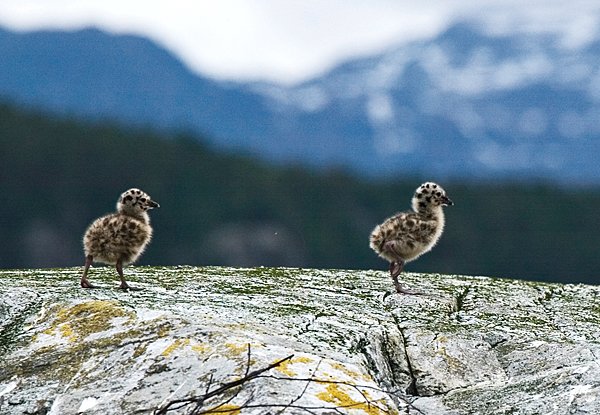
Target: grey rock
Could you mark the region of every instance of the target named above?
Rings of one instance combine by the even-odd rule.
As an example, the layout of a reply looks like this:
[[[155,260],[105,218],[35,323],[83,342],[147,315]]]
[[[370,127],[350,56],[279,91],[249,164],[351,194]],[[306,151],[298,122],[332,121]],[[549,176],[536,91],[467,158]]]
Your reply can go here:
[[[85,291],[77,286],[81,269],[0,271],[0,414],[153,414],[168,408],[171,414],[211,413],[240,414],[296,413],[399,414],[600,414],[600,310],[599,289],[593,286],[548,284],[489,278],[406,273],[402,280],[424,294],[409,296],[394,294],[386,272],[268,268],[240,269],[211,267],[127,268],[128,279],[144,290],[125,293],[117,288],[119,282],[110,268],[93,268],[92,276],[103,288]],[[265,370],[257,377],[245,377],[257,370]]]

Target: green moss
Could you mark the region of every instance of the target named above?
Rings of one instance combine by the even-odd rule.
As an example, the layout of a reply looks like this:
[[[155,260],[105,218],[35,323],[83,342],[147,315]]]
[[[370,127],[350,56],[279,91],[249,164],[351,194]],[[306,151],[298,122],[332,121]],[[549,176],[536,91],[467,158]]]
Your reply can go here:
[[[11,323],[5,326],[0,332],[0,363],[2,358],[12,347],[16,346],[15,341],[18,336],[22,331],[22,328],[25,321],[29,316],[29,315],[34,313],[33,308],[32,308],[18,316],[13,317]]]

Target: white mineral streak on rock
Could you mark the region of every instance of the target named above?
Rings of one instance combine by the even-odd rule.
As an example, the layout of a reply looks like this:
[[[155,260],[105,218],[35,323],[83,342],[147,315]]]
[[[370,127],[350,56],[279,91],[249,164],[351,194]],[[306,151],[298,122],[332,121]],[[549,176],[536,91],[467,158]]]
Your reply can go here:
[[[537,348],[541,346],[546,344],[546,342],[544,341],[536,341],[538,340],[534,341],[529,344],[529,348]]]
[[[78,410],[78,413],[82,413],[87,411],[93,408],[98,405],[98,401],[96,398],[92,397],[88,397],[84,399],[83,399]]]
[[[589,393],[589,391],[593,389],[593,385],[575,385],[569,392],[569,396],[568,405],[571,405],[577,396],[582,395]],[[596,398],[595,396],[594,399]]]
[[[8,394],[14,390],[18,385],[19,384],[15,381],[12,381],[6,385],[2,391],[0,391],[0,397],[4,396],[4,395]]]

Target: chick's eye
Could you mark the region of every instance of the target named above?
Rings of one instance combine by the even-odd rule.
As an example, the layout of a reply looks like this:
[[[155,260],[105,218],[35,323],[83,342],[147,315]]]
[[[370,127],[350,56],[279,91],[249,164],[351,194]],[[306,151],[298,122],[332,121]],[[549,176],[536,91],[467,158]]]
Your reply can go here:
[[[146,202],[146,198],[142,198],[140,199],[142,203],[143,201],[145,203]]]

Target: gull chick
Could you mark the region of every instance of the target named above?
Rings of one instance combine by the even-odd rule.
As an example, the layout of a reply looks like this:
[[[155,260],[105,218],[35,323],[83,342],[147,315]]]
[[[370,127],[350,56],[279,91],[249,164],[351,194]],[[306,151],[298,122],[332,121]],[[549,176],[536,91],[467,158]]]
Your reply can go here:
[[[407,294],[418,294],[405,288],[399,283],[398,278],[403,269],[405,263],[413,260],[432,249],[442,235],[445,223],[443,206],[454,205],[442,187],[432,182],[427,182],[417,188],[412,199],[412,211],[399,213],[387,219],[381,224],[375,227],[370,236],[370,247],[381,257],[390,262],[390,274],[397,292]]]
[[[114,265],[120,277],[121,282],[120,289],[132,289],[125,280],[123,274],[123,266],[134,262],[144,251],[152,236],[153,231],[147,211],[154,208],[158,208],[159,204],[152,200],[149,195],[138,189],[133,188],[122,193],[117,203],[117,212],[96,219],[87,229],[83,238],[85,257],[84,271],[80,283],[82,288],[96,288],[88,281],[87,276],[89,268],[94,261]]]

